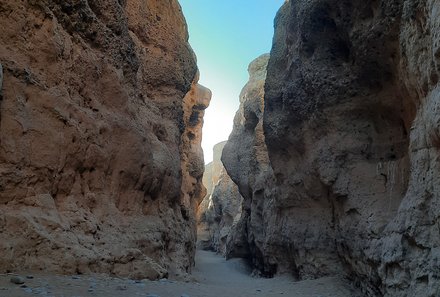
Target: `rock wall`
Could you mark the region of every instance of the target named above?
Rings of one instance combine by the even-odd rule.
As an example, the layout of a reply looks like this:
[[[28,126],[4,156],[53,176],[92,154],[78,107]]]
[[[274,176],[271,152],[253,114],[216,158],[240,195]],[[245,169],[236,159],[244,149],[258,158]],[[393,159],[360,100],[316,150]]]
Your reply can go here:
[[[276,19],[274,42],[267,70],[264,99],[264,114],[256,117],[249,113],[237,124],[224,152],[223,160],[227,170],[245,198],[247,220],[242,232],[236,235],[238,244],[247,243],[247,252],[254,264],[266,275],[289,271],[299,278],[316,277],[343,273],[353,279],[367,296],[436,296],[440,295],[439,245],[439,166],[440,50],[440,3],[434,0],[352,1],[317,0],[311,1],[298,0],[285,2]],[[269,161],[269,180],[260,187],[255,185],[255,180],[262,180],[260,171],[240,170],[260,164],[253,149],[257,139],[256,126],[246,131],[246,123],[262,122]],[[246,145],[247,149],[234,154],[237,149]]]
[[[197,84],[197,69],[195,57],[189,45],[186,24],[178,2],[150,0],[99,1],[77,0],[62,1],[52,0],[14,1],[0,0],[0,62],[3,67],[2,97],[0,108],[0,271],[39,270],[58,273],[107,273],[135,278],[158,278],[170,274],[180,275],[190,271],[194,261],[196,207],[204,195],[202,184],[203,162],[200,140],[203,111],[209,103],[210,92]]]
[[[274,179],[268,156],[263,129],[264,94],[264,86],[266,78],[266,70],[270,55],[264,54],[251,62],[248,69],[249,75],[249,81],[243,89],[240,95],[240,107],[234,119],[233,130],[223,151],[222,160],[233,181],[237,184],[240,192],[244,196],[243,212],[239,222],[235,226],[228,240],[226,253],[228,258],[235,257],[250,258],[253,264],[261,274],[268,276],[274,275],[272,271],[265,266],[270,266],[262,255],[267,253],[266,250],[270,244],[272,235],[267,232],[265,225],[277,215],[270,212],[272,202],[270,197],[272,192]],[[280,254],[280,260],[284,257]]]
[[[214,145],[213,152],[213,162],[206,165],[205,169],[204,186],[208,189],[207,194],[199,207],[198,236],[199,248],[207,250],[212,250],[226,256],[226,245],[231,233],[241,216],[242,204],[243,199],[239,192],[238,188],[228,175],[221,161],[222,152],[227,141]]]

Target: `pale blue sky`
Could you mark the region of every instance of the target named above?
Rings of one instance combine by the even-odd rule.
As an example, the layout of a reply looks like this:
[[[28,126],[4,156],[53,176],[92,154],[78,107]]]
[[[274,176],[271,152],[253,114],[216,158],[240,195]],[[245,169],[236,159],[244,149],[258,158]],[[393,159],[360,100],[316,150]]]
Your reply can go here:
[[[215,144],[227,139],[232,129],[234,115],[239,105],[239,94],[248,79],[247,67],[250,62],[261,54],[269,52],[271,48],[273,33],[273,21],[276,13],[285,0],[179,0],[187,22],[190,35],[190,42],[197,56],[199,69],[201,74],[200,83],[212,90],[213,96],[210,107],[206,110],[202,146],[204,150],[206,164],[212,160],[212,149]]]

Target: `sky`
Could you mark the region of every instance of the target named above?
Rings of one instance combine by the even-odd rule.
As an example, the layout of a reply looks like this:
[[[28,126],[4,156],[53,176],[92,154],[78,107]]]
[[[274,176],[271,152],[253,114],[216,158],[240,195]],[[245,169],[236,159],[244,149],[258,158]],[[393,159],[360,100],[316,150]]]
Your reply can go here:
[[[270,52],[274,30],[273,21],[276,13],[285,0],[179,0],[187,22],[190,38],[190,43],[197,56],[200,78],[199,83],[211,89],[213,94],[210,106],[206,111],[204,119],[202,146],[205,158],[205,164],[212,161],[212,150],[214,145],[227,139],[232,130],[234,116],[239,106],[239,93],[248,80],[247,68],[250,62],[262,54]]]

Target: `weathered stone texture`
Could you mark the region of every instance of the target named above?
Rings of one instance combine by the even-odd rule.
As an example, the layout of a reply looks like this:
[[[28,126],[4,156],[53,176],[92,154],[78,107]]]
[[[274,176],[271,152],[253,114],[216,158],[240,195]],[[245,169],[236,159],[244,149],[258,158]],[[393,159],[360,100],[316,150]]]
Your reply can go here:
[[[208,189],[208,193],[199,207],[199,216],[198,235],[199,247],[206,250],[213,250],[226,256],[226,246],[231,234],[241,216],[242,210],[242,203],[243,199],[239,192],[237,185],[231,179],[227,173],[221,161],[221,156],[226,142],[222,142],[214,146],[213,151],[213,162],[206,165],[205,170],[204,186]]]
[[[352,1],[318,0],[308,1],[286,1],[277,16],[274,41],[267,70],[264,99],[264,113],[256,118],[262,121],[269,160],[266,173],[269,179],[260,186],[255,186],[261,171],[246,168],[259,164],[254,151],[257,135],[254,124],[248,132],[245,123],[256,123],[251,113],[243,112],[223,155],[225,167],[245,198],[247,222],[236,242],[247,242],[247,252],[256,267],[266,275],[289,271],[299,278],[317,277],[322,275],[343,273],[353,279],[368,296],[436,296],[440,295],[439,246],[439,171],[440,46],[440,3],[434,0]]]
[[[59,0],[6,1],[0,0],[0,61],[3,67],[3,98],[0,104],[0,265],[2,271],[41,270],[48,272],[73,273],[101,272],[136,278],[157,278],[169,274],[183,274],[190,271],[194,260],[195,228],[195,209],[205,193],[201,184],[203,169],[200,140],[203,111],[209,102],[210,92],[197,85],[197,68],[194,54],[189,46],[186,24],[178,1],[134,0],[117,1]],[[195,109],[198,115],[187,114]]]

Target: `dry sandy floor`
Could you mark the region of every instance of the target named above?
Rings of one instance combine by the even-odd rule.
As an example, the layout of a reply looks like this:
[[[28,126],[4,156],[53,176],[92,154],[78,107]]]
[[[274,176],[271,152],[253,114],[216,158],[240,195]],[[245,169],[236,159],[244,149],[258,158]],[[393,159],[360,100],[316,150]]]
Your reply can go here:
[[[165,280],[157,281],[143,281],[137,282],[132,280],[112,278],[103,276],[54,276],[32,275],[33,279],[29,279],[24,276],[25,284],[20,286],[10,282],[11,275],[0,275],[0,297],[25,297],[29,296],[56,297],[86,297],[90,296],[111,297],[131,296],[156,297],[247,297],[255,296],[264,297],[355,297],[359,296],[349,286],[344,280],[336,278],[325,278],[307,281],[295,282],[288,277],[279,277],[271,279],[255,278],[250,276],[245,264],[240,260],[233,260],[227,261],[212,252],[198,251],[196,260],[197,264],[193,276],[195,281],[185,282]]]

